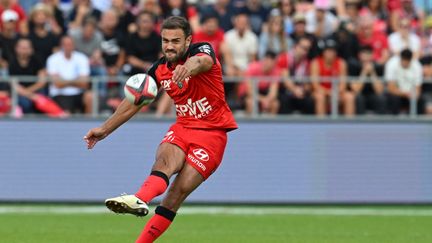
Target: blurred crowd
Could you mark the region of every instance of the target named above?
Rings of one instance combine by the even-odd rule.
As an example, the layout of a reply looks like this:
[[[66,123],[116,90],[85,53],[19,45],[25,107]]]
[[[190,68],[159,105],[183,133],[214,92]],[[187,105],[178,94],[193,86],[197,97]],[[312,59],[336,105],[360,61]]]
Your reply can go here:
[[[193,30],[193,42],[210,42],[223,66],[225,81],[226,100],[235,112],[250,115],[255,111],[264,114],[313,114],[324,116],[330,113],[332,108],[347,116],[359,114],[401,114],[409,112],[411,96],[416,101],[417,114],[432,114],[432,3],[427,0],[179,0],[0,0],[0,71],[2,79],[15,82],[0,82],[0,115],[12,113],[16,118],[28,114],[43,113],[55,117],[64,117],[74,113],[92,114],[94,99],[98,99],[98,109],[103,112],[112,112],[121,102],[124,78],[137,73],[143,73],[162,55],[159,28],[165,18],[171,16],[183,16],[189,20]],[[142,112],[154,112],[158,116],[173,115],[173,104],[163,91],[151,106],[144,108]],[[11,96],[15,91],[18,105],[11,113]],[[331,101],[337,95],[337,104],[332,106]],[[88,82],[93,78],[99,78],[96,84]]]

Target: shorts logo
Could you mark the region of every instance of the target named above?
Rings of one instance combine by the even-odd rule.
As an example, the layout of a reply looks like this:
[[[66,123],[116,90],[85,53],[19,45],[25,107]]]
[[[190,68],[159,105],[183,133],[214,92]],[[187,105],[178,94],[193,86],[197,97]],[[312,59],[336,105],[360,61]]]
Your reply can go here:
[[[209,156],[207,152],[203,149],[199,148],[201,149],[195,149],[192,151],[196,158],[200,159],[202,161],[207,161],[209,160]]]
[[[163,141],[164,139],[164,141],[168,141],[172,142],[175,138],[175,135],[173,133],[175,132],[171,131],[168,131],[164,137]]]

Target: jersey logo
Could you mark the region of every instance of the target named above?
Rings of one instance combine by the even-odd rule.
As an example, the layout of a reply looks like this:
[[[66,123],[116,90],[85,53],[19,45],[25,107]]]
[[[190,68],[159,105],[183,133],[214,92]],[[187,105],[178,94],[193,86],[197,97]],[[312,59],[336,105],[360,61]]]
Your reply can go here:
[[[205,44],[206,45],[203,45],[199,47],[198,48],[199,51],[203,53],[205,53],[209,55],[211,54],[211,47],[209,45]]]
[[[190,98],[188,99],[186,104],[182,105],[178,104],[175,105],[177,114],[179,116],[185,116],[187,115],[192,116],[198,119],[202,118],[208,115],[212,111],[212,107],[207,99],[207,97],[205,97],[198,100],[194,101]]]
[[[168,141],[172,142],[175,138],[174,131],[168,131],[165,136],[164,135],[163,141]]]
[[[164,80],[160,81],[160,83],[164,90],[171,90],[171,89],[170,85],[172,81],[170,80],[172,79],[167,79],[169,80]]]
[[[207,152],[204,149],[200,148],[199,149],[195,149],[194,148],[193,153],[195,156],[196,157],[202,161],[207,161],[209,160],[209,156]]]

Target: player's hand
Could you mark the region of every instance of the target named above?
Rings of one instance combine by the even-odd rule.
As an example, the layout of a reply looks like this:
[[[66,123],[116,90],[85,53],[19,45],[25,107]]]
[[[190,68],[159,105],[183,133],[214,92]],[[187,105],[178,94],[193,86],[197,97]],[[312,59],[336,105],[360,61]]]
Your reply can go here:
[[[99,127],[98,128],[94,128],[88,131],[88,133],[84,136],[84,140],[87,144],[87,148],[90,149],[91,149],[95,146],[97,142],[103,139],[108,135],[106,131],[103,129]]]
[[[177,84],[178,83],[183,81],[190,76],[191,76],[191,72],[190,71],[186,66],[182,65],[177,65],[174,71],[173,72],[172,81]]]

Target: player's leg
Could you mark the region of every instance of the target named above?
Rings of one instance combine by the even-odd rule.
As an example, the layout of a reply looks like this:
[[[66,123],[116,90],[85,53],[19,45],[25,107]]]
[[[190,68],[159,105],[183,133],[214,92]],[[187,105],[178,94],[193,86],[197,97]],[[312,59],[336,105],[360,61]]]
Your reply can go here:
[[[147,223],[144,229],[136,242],[139,243],[147,243],[152,242],[155,240],[169,227],[175,216],[177,211],[188,195],[193,191],[204,181],[204,177],[194,168],[186,162],[183,168],[174,181],[169,190],[166,196],[161,203],[155,210],[155,214]]]
[[[162,143],[159,147],[157,152],[156,159],[150,174],[146,179],[141,187],[135,195],[123,195],[119,197],[111,198],[105,201],[106,206],[112,211],[118,213],[130,213],[139,216],[144,216],[148,214],[148,208],[147,204],[155,197],[165,192],[169,184],[169,178],[174,174],[181,170],[184,164],[185,158],[185,154],[182,149],[176,145],[169,143]]]
[[[155,197],[164,193],[167,188],[169,184],[169,178],[173,175],[179,172],[183,167],[185,160],[185,152],[181,148],[176,145],[169,143],[162,143],[159,147],[157,152],[156,159],[154,164],[150,175],[145,181],[139,190],[135,195],[144,202],[148,203]]]

